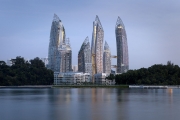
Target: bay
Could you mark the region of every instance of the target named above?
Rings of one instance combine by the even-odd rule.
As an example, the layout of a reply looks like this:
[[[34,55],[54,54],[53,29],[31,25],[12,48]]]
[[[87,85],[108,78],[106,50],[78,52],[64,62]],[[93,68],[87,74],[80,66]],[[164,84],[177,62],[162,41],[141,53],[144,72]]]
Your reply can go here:
[[[180,118],[180,113],[179,115],[180,107],[180,89],[131,89],[109,88],[0,88],[0,120],[176,120]]]

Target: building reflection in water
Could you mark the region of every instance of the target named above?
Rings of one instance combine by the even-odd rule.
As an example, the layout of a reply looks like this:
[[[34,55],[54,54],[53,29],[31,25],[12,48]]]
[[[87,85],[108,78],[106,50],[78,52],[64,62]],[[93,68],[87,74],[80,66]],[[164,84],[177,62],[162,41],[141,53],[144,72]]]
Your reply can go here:
[[[49,92],[49,119],[50,119],[54,120],[63,118],[64,119],[73,119],[70,114],[71,114],[71,107],[73,108],[73,106],[71,106],[71,103],[73,100],[74,99],[72,95],[73,95],[72,91],[73,90],[69,88],[62,89],[56,88],[54,89],[50,89]]]
[[[0,115],[2,120],[9,119],[13,119],[17,120],[22,119],[31,120],[35,119],[50,120],[99,120],[112,120],[116,119],[125,120],[169,120],[173,119],[178,120],[180,117],[179,111],[180,109],[179,105],[180,103],[180,89],[132,89],[100,88],[57,88],[53,89],[49,88],[40,88],[36,89],[32,88],[22,89],[24,88],[3,89],[3,87],[0,91],[0,100],[1,106]]]
[[[86,88],[80,89],[82,88],[73,89],[69,89],[62,88],[58,89],[53,89],[49,91],[49,110],[51,113],[49,117],[52,119],[71,119],[78,120],[82,119],[97,120],[121,119],[125,119],[124,116],[124,112],[125,108],[123,108],[123,104],[119,101],[117,102],[118,97],[120,97],[122,93],[118,94],[120,93],[117,94],[117,89],[113,89],[95,88]]]
[[[163,107],[172,109],[173,107],[173,89],[123,89],[109,88],[111,89],[105,88],[60,88],[56,89],[50,89],[48,95],[49,101],[48,106],[49,104],[49,118],[54,119],[68,119],[79,120],[83,119],[90,120],[99,120],[120,119],[124,120],[133,119],[143,119],[147,116],[150,116],[150,114],[157,114],[154,111],[156,107],[160,110],[163,111],[167,111]],[[141,113],[144,112],[142,116],[136,116]]]
[[[168,91],[168,93],[171,97],[173,93],[173,89],[167,89]]]
[[[169,104],[170,102],[172,105],[173,101],[173,89],[167,89],[168,96],[169,100]]]
[[[57,88],[55,89],[49,89],[48,93],[49,119],[68,119],[79,120],[83,119],[90,120],[100,120],[119,119],[124,120],[133,119],[141,119],[151,115],[151,114],[155,114],[157,113],[153,111],[160,110],[165,112],[169,110],[163,108],[169,108],[170,113],[173,109],[174,105],[173,95],[174,93],[173,89],[132,89],[100,88]],[[143,111],[143,116],[136,116],[141,113],[142,113]]]
[[[120,94],[116,94],[118,89],[108,89],[100,88],[96,89],[98,88],[94,88],[90,91],[92,91],[92,107],[91,111],[92,115],[91,115],[93,120],[110,119],[125,119],[124,112],[122,112],[126,109],[124,109],[121,102],[117,101],[118,97],[120,97]]]

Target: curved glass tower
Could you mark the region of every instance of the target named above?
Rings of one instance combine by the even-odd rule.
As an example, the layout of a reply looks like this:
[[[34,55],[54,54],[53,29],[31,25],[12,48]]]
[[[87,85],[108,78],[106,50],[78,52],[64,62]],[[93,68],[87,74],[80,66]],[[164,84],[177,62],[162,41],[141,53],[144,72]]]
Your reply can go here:
[[[56,61],[58,60],[57,58],[59,53],[58,51],[58,47],[65,42],[65,30],[63,25],[61,21],[57,15],[55,13],[54,16],[51,27],[50,38],[49,43],[48,58],[48,68],[54,71],[58,71],[59,73],[60,66],[59,66],[56,64],[60,61]]]
[[[59,52],[59,55],[57,55],[57,59],[58,57],[56,65],[60,68],[56,69],[59,71],[57,72],[67,72],[72,71],[72,52],[70,44],[70,39],[68,38],[66,38],[65,42],[59,45],[61,46],[58,48]]]
[[[109,46],[105,40],[104,50],[103,57],[103,69],[104,73],[109,74],[111,73],[111,52]]]
[[[88,73],[92,74],[92,70],[91,55],[91,51],[90,46],[89,39],[87,36],[83,43],[79,51],[78,56],[78,70],[79,72]]]
[[[129,64],[128,51],[127,38],[126,34],[125,27],[120,17],[118,17],[115,27],[116,42],[117,48],[117,68],[116,72],[118,73],[122,73],[126,72],[129,68]]]
[[[92,40],[91,47],[92,63],[92,75],[99,73],[103,73],[103,46],[104,32],[103,28],[97,15],[96,16],[95,21],[93,23],[93,27]]]

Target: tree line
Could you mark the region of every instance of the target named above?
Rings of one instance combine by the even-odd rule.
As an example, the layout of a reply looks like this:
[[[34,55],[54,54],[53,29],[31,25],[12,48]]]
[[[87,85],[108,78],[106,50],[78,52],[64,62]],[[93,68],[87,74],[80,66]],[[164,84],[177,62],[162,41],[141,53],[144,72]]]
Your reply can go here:
[[[131,85],[129,84],[140,85],[179,85],[180,83],[180,67],[177,65],[175,65],[169,61],[168,60],[167,65],[157,64],[154,65],[148,68],[142,68],[135,70],[129,70],[125,73],[116,75],[110,74],[111,75],[106,78],[108,79],[115,79],[117,85],[118,84],[124,84]]]
[[[41,60],[37,57],[29,61],[30,62],[26,61],[25,60],[23,57],[19,57],[19,56],[15,58],[17,59],[13,59],[12,62],[13,63],[12,66],[8,66],[4,61],[0,61],[0,86],[9,86],[26,85],[49,85],[53,84],[53,71],[50,70],[45,67],[45,65],[42,60]]]

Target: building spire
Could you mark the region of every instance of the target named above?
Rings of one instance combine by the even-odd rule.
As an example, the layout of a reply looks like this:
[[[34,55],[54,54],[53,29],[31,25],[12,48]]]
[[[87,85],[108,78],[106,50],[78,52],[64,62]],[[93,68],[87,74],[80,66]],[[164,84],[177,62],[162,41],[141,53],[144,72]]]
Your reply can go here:
[[[94,20],[95,24],[98,24],[100,28],[102,28],[103,30],[103,28],[99,19],[98,15],[96,15],[95,22]]]
[[[54,13],[53,20],[54,21],[60,21],[61,23],[61,21],[58,16]]]
[[[98,15],[96,15],[95,21],[100,21]]]
[[[87,45],[88,43],[89,45],[89,40],[88,36],[87,36],[81,46],[80,50],[83,50]]]
[[[84,41],[83,44],[87,44],[89,41],[89,40],[88,36],[87,36]]]
[[[116,23],[116,27],[119,26],[123,26],[125,29],[125,27],[120,17],[118,16],[117,22]]]
[[[105,40],[104,50],[110,50],[109,46]]]

